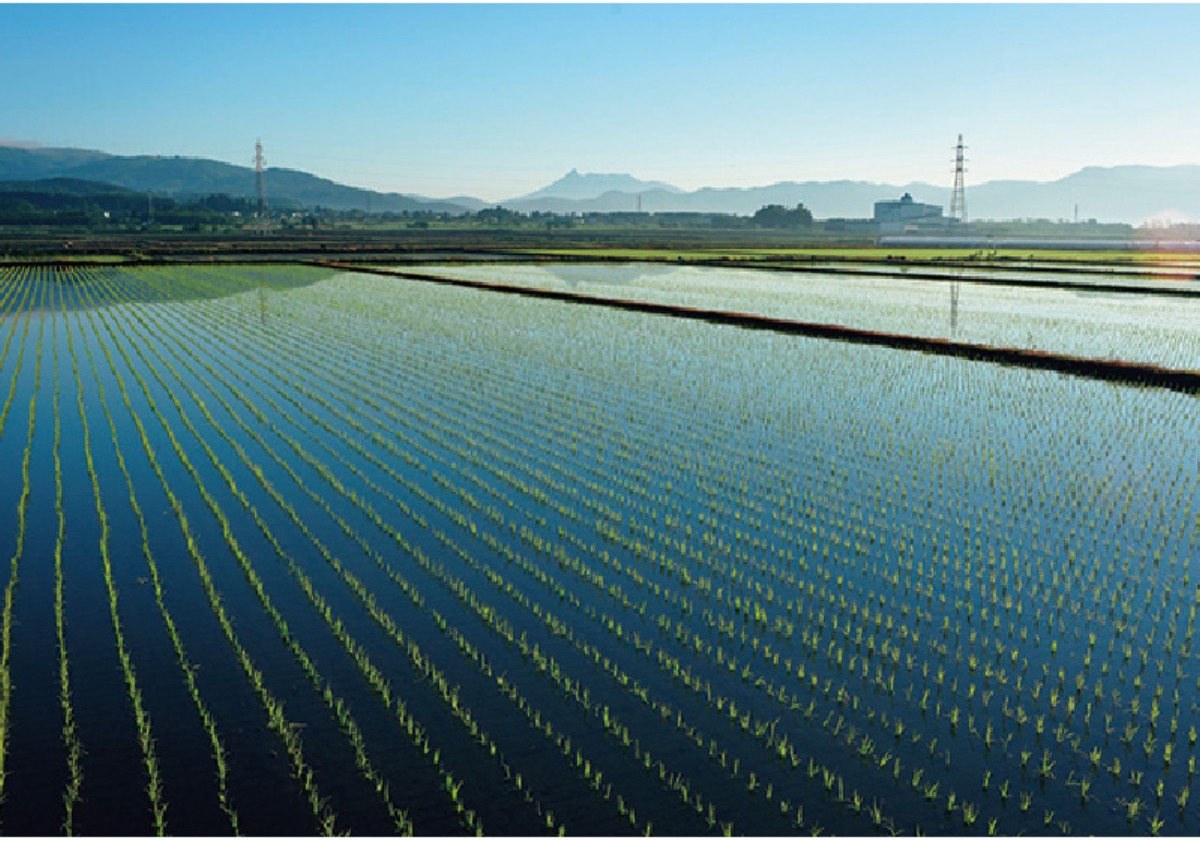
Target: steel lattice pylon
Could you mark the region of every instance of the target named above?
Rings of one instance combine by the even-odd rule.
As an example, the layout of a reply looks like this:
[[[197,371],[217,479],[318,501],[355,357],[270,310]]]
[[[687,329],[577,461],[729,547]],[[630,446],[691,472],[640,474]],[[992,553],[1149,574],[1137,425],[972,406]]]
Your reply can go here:
[[[968,220],[966,203],[964,178],[965,166],[964,147],[962,134],[959,133],[956,153],[955,177],[949,217],[965,225]]]

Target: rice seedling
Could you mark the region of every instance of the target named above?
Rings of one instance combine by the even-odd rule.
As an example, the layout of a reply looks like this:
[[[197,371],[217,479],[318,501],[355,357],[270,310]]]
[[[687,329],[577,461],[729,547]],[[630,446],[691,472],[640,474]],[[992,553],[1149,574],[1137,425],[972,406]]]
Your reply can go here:
[[[685,792],[685,787],[684,790]]]
[[[124,375],[140,408],[150,390],[175,430],[115,426],[112,437],[158,448],[184,467],[161,473],[208,507],[196,476],[203,475],[230,524],[215,533],[217,546],[247,523],[297,592],[299,607],[270,597],[276,620],[243,565],[249,592],[282,641],[322,626],[360,684],[315,682],[317,660],[288,649],[355,756],[362,784],[383,790],[350,707],[380,699],[432,772],[475,794],[382,674],[389,657],[411,665],[439,711],[434,720],[476,746],[472,780],[490,768],[541,821],[562,809],[537,801],[538,784],[508,767],[508,734],[483,725],[514,714],[536,735],[534,750],[561,756],[600,811],[633,810],[615,783],[639,767],[704,827],[730,822],[682,771],[690,761],[718,764],[743,787],[775,797],[796,767],[804,783],[830,789],[847,819],[858,809],[894,832],[868,788],[839,790],[846,768],[912,779],[911,800],[967,783],[1009,798],[1008,771],[1037,770],[1047,802],[1088,831],[1104,831],[1102,810],[1083,810],[1087,800],[1109,796],[1111,783],[1078,778],[1079,764],[1124,773],[1113,750],[1124,726],[1153,764],[1134,768],[1157,793],[1190,721],[1186,701],[1158,691],[1180,651],[1193,592],[1143,586],[1151,569],[1182,578],[1188,535],[1170,544],[1160,523],[1188,521],[1190,478],[1172,463],[1144,515],[1123,477],[1143,475],[1129,463],[1109,476],[1080,472],[1075,454],[1095,450],[1074,416],[1041,408],[1096,400],[1090,386],[1031,378],[1015,402],[1006,376],[978,366],[958,394],[975,411],[960,429],[939,423],[936,398],[890,412],[876,391],[828,377],[835,354],[896,383],[893,356],[817,343],[758,339],[609,312],[585,324],[555,303],[519,308],[478,293],[344,276],[310,286],[262,285],[294,268],[162,268],[91,273],[85,289],[113,305],[93,322],[93,346],[112,336],[109,383]],[[997,417],[1010,426],[1036,421],[1037,441],[1020,453],[988,426]],[[602,765],[580,733],[559,729],[577,716],[611,751]],[[990,752],[988,767],[963,780],[958,757],[976,746]],[[1111,429],[1136,416],[1157,436],[1140,396],[1123,401]],[[660,376],[642,363],[664,352],[678,378]],[[821,383],[803,405],[781,382]],[[480,829],[479,809],[455,810],[462,831]],[[243,666],[271,721],[280,710]],[[955,797],[966,827],[985,817]],[[820,763],[797,746],[821,745],[829,754]],[[721,695],[722,679],[736,678],[736,700]],[[455,691],[456,674],[470,675],[471,690]],[[779,372],[761,363],[769,344]],[[1115,730],[1108,744],[1093,715]]]
[[[382,614],[377,607],[373,605],[373,601],[367,598],[366,604],[368,608],[371,608],[372,614],[378,619],[383,616],[384,620],[385,627],[389,627],[392,633],[398,633],[395,625],[390,619],[386,618],[386,614]],[[358,661],[360,666],[364,666],[365,661],[366,663],[367,673],[368,677],[376,673],[376,669],[373,669],[370,665],[365,659],[365,656],[360,653],[354,655],[357,662]],[[333,564],[340,569],[340,567],[335,559],[330,557],[328,550],[321,547],[319,541],[316,541],[313,536],[312,539],[318,544],[318,548],[322,548],[322,552],[332,565]],[[464,721],[470,721],[469,717],[469,713],[465,710],[459,707],[455,704],[455,710],[458,715],[464,716]],[[455,799],[457,804],[457,790],[461,787],[461,783],[455,783],[457,784],[452,786],[448,784],[448,791],[450,791],[452,795],[455,795]],[[398,638],[398,642],[399,642],[406,647],[411,651],[413,650],[411,645],[404,640],[402,635]],[[443,680],[438,677],[438,673],[434,671],[432,676],[438,678],[438,682],[440,686],[442,686],[444,691],[446,685],[444,680]],[[344,634],[344,632],[338,632],[343,640],[343,642],[347,642],[347,644],[353,644],[353,640],[348,642],[348,638]],[[490,744],[490,740],[488,740],[485,734],[480,734],[480,737],[485,744]],[[347,574],[347,581],[353,584],[356,584],[355,579]],[[280,501],[282,506],[287,507],[283,500],[279,499],[276,496],[276,501]],[[434,751],[434,761],[437,765],[437,753],[438,752]],[[494,745],[492,745],[492,756],[496,755],[496,750],[494,750]],[[451,703],[455,703],[453,697],[447,696]],[[418,660],[423,663],[425,662],[420,656],[418,653]],[[391,691],[384,689],[382,690],[385,694]],[[294,520],[295,518],[294,512],[290,512]],[[367,595],[359,591],[359,595],[365,596]],[[596,781],[600,781],[600,776],[596,776]],[[256,475],[261,475],[260,471],[256,471]],[[203,403],[198,403],[198,406],[203,407]],[[270,493],[271,489],[268,485],[268,490]],[[498,761],[503,762],[502,757]],[[598,784],[593,788],[599,788]],[[547,734],[550,734],[550,731],[547,731]],[[229,444],[233,444],[231,440]],[[323,607],[323,611],[327,612]],[[303,524],[298,523],[299,526]],[[309,591],[306,587],[306,591]],[[684,792],[686,789],[684,786]]]
[[[55,506],[57,526],[54,554],[55,582],[55,624],[59,657],[59,700],[63,715],[61,736],[66,754],[68,781],[62,797],[64,810],[62,828],[65,835],[74,835],[74,809],[79,800],[83,779],[81,760],[83,749],[77,732],[75,712],[71,694],[70,670],[64,614],[65,590],[63,571],[63,553],[66,536],[66,516],[63,503],[62,434],[60,408],[61,383],[56,376],[54,383],[53,401],[54,429],[53,453],[55,484]],[[52,360],[56,369],[58,361],[57,326],[57,320],[52,325],[54,335]]]
[[[42,352],[41,337],[44,321],[40,319],[35,362],[35,389],[30,399],[28,414],[27,437],[21,468],[22,488],[17,507],[16,546],[9,563],[9,579],[5,589],[3,614],[0,629],[0,803],[4,798],[7,767],[12,685],[10,668],[13,606],[18,580],[19,565],[24,552],[30,484],[29,464],[35,430],[38,389],[41,381]],[[0,434],[7,416],[24,355],[25,344],[30,317],[27,309],[22,330],[22,341],[14,373],[13,383],[4,409],[0,414]]]
[[[138,521],[142,548],[154,588],[156,603],[171,640],[185,685],[202,722],[216,763],[219,806],[228,818],[231,830],[236,834],[238,826],[237,815],[228,792],[226,750],[217,730],[215,719],[203,700],[195,679],[195,670],[187,655],[178,629],[163,599],[163,588],[157,564],[150,550],[147,525],[136,495],[134,483],[121,450],[116,424],[108,404],[104,388],[89,346],[87,352],[88,360],[99,395],[99,401],[109,429],[115,456],[129,494],[130,505]],[[90,463],[90,431],[83,400],[83,385],[74,343],[73,332],[68,322],[67,340],[76,387],[77,407],[84,439],[84,451]]]
[[[138,430],[144,450],[172,506],[185,539],[189,554],[199,573],[211,607],[244,672],[259,695],[267,715],[269,725],[282,741],[292,763],[294,776],[301,784],[321,831],[331,831],[335,817],[317,788],[310,768],[304,758],[298,731],[284,716],[281,704],[266,687],[261,674],[238,639],[211,578],[177,498],[171,489],[141,421],[130,404],[124,380],[116,366],[109,348],[96,324],[92,323],[93,332],[120,388],[123,401]],[[182,454],[182,449],[164,423],[168,436],[175,446],[177,454]],[[144,388],[151,406],[155,405]],[[189,463],[183,455],[180,460]]]
[[[129,701],[135,717],[139,744],[147,778],[146,790],[149,795],[156,835],[166,835],[165,815],[167,806],[163,798],[159,766],[150,719],[145,705],[121,622],[117,591],[113,577],[108,518],[103,504],[98,477],[90,452],[89,437],[85,424],[84,447],[97,515],[100,525],[100,556],[103,569],[110,619]]]

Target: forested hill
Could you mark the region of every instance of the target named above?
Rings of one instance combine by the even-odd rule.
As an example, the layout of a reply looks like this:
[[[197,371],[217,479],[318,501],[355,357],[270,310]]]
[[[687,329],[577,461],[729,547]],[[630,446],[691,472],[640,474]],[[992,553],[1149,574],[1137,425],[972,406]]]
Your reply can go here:
[[[256,177],[253,169],[212,160],[174,156],[118,156],[87,150],[43,148],[0,147],[0,181],[23,181],[62,177],[112,184],[132,190],[174,197],[222,194],[237,197],[256,196]],[[459,213],[480,208],[482,203],[471,205],[422,198],[396,193],[382,193],[344,185],[300,171],[280,168],[268,168],[265,173],[268,201],[281,201],[288,206],[322,207],[335,210],[370,209],[377,212],[425,211]]]
[[[194,225],[227,223],[231,214],[239,214],[249,218],[254,212],[256,204],[253,198],[222,195],[173,198],[134,190],[114,184],[64,177],[0,181],[0,225],[75,226],[92,226],[104,223],[145,223],[151,220],[165,224]]]

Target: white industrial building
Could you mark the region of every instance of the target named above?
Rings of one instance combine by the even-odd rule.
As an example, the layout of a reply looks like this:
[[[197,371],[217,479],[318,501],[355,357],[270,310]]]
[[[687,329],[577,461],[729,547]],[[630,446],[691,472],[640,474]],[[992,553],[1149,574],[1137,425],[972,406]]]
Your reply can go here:
[[[949,225],[951,220],[943,215],[943,210],[941,206],[916,202],[909,193],[905,193],[899,200],[883,200],[875,203],[873,219],[881,235],[897,234],[927,230],[931,228],[942,229]]]

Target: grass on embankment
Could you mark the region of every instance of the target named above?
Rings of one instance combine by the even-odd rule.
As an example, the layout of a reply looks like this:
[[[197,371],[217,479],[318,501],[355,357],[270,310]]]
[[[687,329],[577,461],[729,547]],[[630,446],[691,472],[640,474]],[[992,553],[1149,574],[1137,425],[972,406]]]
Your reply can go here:
[[[599,248],[564,248],[513,249],[512,252],[531,256],[604,258],[638,260],[671,260],[675,261],[797,259],[850,261],[859,260],[877,261],[884,260],[923,262],[936,261],[954,262],[959,261],[1051,261],[1113,264],[1131,262],[1200,263],[1200,257],[1194,254],[1141,250],[1109,250],[1001,249],[986,252],[967,248],[884,248],[864,247],[816,248],[744,248],[677,250],[648,248]]]

